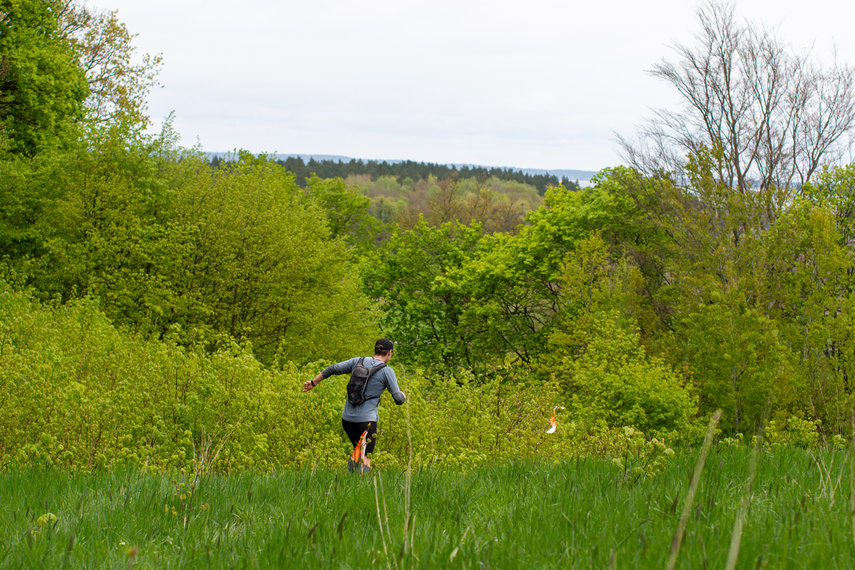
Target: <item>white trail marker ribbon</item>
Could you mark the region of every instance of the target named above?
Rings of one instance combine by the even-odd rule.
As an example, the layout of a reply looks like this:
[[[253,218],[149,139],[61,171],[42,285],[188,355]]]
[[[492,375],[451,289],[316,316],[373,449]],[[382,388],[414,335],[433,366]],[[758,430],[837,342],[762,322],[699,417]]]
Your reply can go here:
[[[550,420],[551,427],[545,433],[555,433],[557,426],[556,414],[558,409],[564,410],[565,408],[561,406],[555,406],[553,409],[553,414]]]

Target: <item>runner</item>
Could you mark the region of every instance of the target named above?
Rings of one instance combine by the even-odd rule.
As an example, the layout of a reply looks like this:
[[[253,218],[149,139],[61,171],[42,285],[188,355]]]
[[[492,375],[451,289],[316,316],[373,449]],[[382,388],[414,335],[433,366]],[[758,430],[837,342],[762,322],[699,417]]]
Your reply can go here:
[[[406,395],[399,389],[395,372],[388,364],[393,352],[394,345],[389,339],[381,338],[375,342],[374,357],[357,357],[329,366],[313,379],[304,383],[303,393],[312,390],[323,380],[333,375],[350,374],[361,364],[369,369],[370,375],[364,388],[364,400],[360,405],[351,402],[362,400],[362,394],[356,395],[352,394],[355,388],[362,390],[358,385],[356,375],[352,375],[351,381],[348,386],[348,396],[342,414],[342,425],[356,451],[349,461],[348,468],[352,470],[357,469],[366,473],[370,471],[370,456],[375,446],[380,397],[384,390],[389,390],[397,406],[406,402]],[[357,454],[356,448],[365,432],[365,448]],[[358,465],[358,458],[362,458],[363,466]]]

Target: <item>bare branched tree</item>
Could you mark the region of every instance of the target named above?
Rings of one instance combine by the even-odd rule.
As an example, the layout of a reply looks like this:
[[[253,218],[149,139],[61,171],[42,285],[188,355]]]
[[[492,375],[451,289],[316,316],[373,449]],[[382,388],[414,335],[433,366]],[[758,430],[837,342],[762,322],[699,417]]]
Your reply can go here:
[[[721,157],[715,173],[722,183],[741,192],[751,189],[777,189],[781,200],[791,199],[823,163],[834,163],[847,155],[855,125],[855,70],[835,61],[830,68],[819,66],[809,52],[799,53],[778,38],[775,31],[747,22],[736,21],[733,3],[708,0],[696,9],[700,27],[691,45],[675,44],[675,60],[664,60],[653,67],[650,73],[672,85],[680,94],[684,104],[678,110],[660,109],[641,127],[633,140],[617,135],[624,160],[646,174],[667,172],[679,182],[685,179],[686,156],[697,154],[701,146],[716,149]]]
[[[97,121],[108,121],[120,115],[125,115],[147,124],[146,101],[149,90],[157,84],[157,77],[163,58],[159,55],[143,54],[137,58],[136,48],[131,44],[136,36],[130,33],[124,23],[118,20],[116,11],[90,10],[83,0],[55,0],[61,36],[75,45],[90,88],[90,94],[85,103],[90,110],[90,117]]]

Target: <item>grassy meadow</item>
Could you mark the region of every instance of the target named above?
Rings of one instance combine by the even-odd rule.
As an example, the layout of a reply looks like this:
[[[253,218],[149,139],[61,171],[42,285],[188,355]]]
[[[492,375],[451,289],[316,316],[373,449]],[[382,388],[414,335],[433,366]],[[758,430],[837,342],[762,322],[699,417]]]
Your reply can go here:
[[[137,469],[116,469],[86,474],[69,474],[50,469],[19,470],[0,474],[0,568],[126,568],[665,568],[697,459],[698,449],[680,450],[655,477],[637,479],[608,460],[588,458],[554,463],[504,463],[460,472],[433,467],[408,472],[391,468],[363,476],[327,469],[278,470],[268,474],[205,475],[195,481],[185,474],[156,474]],[[839,451],[813,452],[788,446],[761,452],[741,541],[737,568],[849,568],[855,559],[852,455]],[[724,568],[749,469],[750,453],[746,448],[719,444],[710,451],[693,502],[676,568]]]

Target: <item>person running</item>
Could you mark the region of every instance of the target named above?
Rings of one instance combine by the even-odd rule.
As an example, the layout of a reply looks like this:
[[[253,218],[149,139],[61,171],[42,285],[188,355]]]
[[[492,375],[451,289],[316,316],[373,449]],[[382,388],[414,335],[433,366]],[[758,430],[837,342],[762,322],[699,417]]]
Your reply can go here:
[[[362,362],[365,367],[372,368],[382,364],[386,366],[371,375],[365,388],[363,404],[353,405],[347,398],[342,415],[342,426],[355,449],[363,433],[367,431],[364,462],[364,473],[370,470],[370,456],[375,446],[380,397],[384,390],[389,390],[397,406],[406,402],[406,395],[399,388],[394,370],[387,365],[392,356],[394,345],[389,339],[381,338],[375,342],[374,357],[365,357]],[[361,358],[355,357],[328,367],[311,380],[304,382],[303,393],[312,390],[323,380],[333,375],[350,374]],[[355,467],[352,461],[348,464],[350,469]]]

